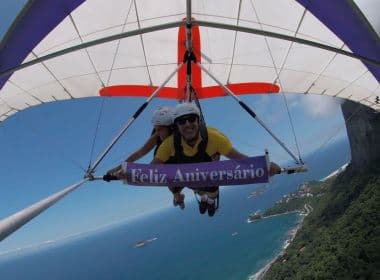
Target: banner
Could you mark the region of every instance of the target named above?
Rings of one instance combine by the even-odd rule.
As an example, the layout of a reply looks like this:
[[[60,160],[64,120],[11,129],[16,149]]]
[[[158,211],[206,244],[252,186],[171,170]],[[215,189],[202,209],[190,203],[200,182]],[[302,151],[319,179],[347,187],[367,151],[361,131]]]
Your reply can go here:
[[[249,157],[241,160],[231,160],[184,164],[148,164],[130,163],[124,162],[122,166],[124,174],[123,180],[129,185],[152,186],[178,186],[198,188],[213,186],[221,186],[263,183],[267,183],[269,179],[268,172],[268,161],[266,156]]]

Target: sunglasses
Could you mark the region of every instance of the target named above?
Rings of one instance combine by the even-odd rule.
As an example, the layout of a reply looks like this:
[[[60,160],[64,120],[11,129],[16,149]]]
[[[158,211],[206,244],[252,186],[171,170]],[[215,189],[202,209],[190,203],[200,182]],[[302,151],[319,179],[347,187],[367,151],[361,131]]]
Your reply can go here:
[[[187,123],[185,122],[193,123],[197,120],[197,116],[193,115],[189,115],[191,116],[185,116],[187,117],[180,118],[177,120],[176,121],[177,124],[181,125],[185,125]]]

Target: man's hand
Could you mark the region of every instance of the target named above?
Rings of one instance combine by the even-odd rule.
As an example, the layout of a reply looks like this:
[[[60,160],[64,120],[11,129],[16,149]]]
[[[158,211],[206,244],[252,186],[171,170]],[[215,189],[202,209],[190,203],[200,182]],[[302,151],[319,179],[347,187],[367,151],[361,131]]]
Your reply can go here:
[[[108,173],[104,175],[103,178],[104,181],[109,182],[113,180],[117,180],[120,179],[116,176],[112,175]]]
[[[109,182],[112,180],[119,180],[121,175],[122,175],[122,166],[120,165],[107,171],[106,175],[103,176],[103,180]]]
[[[281,169],[280,166],[275,163],[271,162],[270,165],[269,176],[273,176],[277,174],[280,174],[281,173]]]

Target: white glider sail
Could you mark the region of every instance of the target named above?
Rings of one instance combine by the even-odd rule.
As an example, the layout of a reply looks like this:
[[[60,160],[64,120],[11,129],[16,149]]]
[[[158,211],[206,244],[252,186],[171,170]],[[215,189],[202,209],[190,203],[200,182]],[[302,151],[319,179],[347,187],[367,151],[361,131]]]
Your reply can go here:
[[[160,85],[177,64],[177,41],[178,27],[170,28],[119,39],[79,50],[43,61],[10,74],[5,74],[22,64],[50,54],[92,41],[119,34],[168,24],[181,22],[186,16],[186,1],[170,0],[160,1],[152,0],[118,1],[84,0],[54,1],[39,0],[29,2],[2,41],[0,53],[0,121],[25,108],[47,102],[66,99],[97,96],[103,87],[117,85]],[[359,102],[376,110],[380,110],[376,97],[380,95],[379,80],[380,47],[379,38],[352,1],[335,1],[273,0],[193,0],[192,5],[192,16],[195,21],[241,27],[305,40],[349,52],[372,61],[367,62],[328,50],[283,39],[214,27],[200,26],[201,52],[205,58],[202,63],[225,85],[250,82],[278,83],[282,92],[319,94],[346,98]],[[217,85],[209,76],[203,75],[202,86],[212,86]],[[171,79],[169,86],[176,87],[176,79]],[[55,14],[49,13],[54,8]]]

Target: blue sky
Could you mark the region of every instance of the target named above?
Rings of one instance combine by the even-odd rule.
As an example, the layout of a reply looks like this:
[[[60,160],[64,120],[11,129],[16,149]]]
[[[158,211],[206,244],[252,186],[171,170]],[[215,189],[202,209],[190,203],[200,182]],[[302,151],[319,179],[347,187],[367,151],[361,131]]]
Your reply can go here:
[[[12,116],[0,125],[0,171],[0,214],[0,218],[4,218],[80,180],[83,176],[83,169],[89,164],[91,147],[100,105],[100,99],[91,98],[87,99],[52,103],[28,109]],[[143,188],[129,187],[120,183],[90,182],[68,196],[0,243],[0,252],[49,240],[55,240],[73,234],[90,230],[115,222],[131,218],[146,213],[154,212],[161,208],[171,206],[171,197],[168,191],[162,188]],[[270,136],[229,97],[202,101],[208,125],[217,127],[227,134],[239,150],[250,155],[262,154],[265,148],[269,149],[272,160],[279,162],[289,162],[290,158]],[[332,142],[347,136],[339,104],[318,98],[313,102],[332,106],[330,111],[313,115],[305,104],[306,96],[291,96],[293,104],[291,109],[302,154],[312,153],[332,137]],[[98,133],[96,139],[93,160],[99,155],[144,100],[139,98],[106,100]],[[136,121],[98,169],[97,174],[103,174],[108,169],[118,163],[137,148],[149,135],[151,130],[150,117],[153,110],[159,105],[174,105],[174,101],[155,100]],[[289,128],[285,107],[281,97],[253,96],[243,98],[262,118],[285,143],[294,150],[293,137]],[[140,161],[147,162],[151,160],[151,154]],[[221,111],[230,113],[221,115]]]
[[[88,98],[81,100],[72,100],[41,105],[19,112],[0,124],[0,220],[82,179],[90,160],[94,161],[103,151],[124,124],[145,100],[140,98],[110,98],[105,100],[98,131],[94,140],[95,131],[101,105],[101,98]],[[49,209],[15,233],[0,243],[0,253],[8,250],[91,230],[112,223],[150,213],[171,205],[171,197],[167,190],[162,188],[143,188],[129,187],[119,183],[91,182],[77,190]],[[311,153],[325,144],[327,140],[334,141],[346,137],[346,132],[340,106],[340,100],[326,97],[299,95],[286,95],[294,124],[302,156]],[[229,136],[236,148],[249,155],[263,154],[265,148],[269,149],[272,160],[281,163],[287,162],[291,159],[276,142],[230,97],[202,101],[202,105],[208,125],[219,129]],[[259,95],[241,97],[291,150],[296,152],[283,95],[274,96]],[[137,120],[98,168],[97,175],[101,175],[110,168],[118,164],[145,141],[151,132],[150,117],[154,109],[160,106],[174,106],[176,101],[154,100]],[[9,1],[6,5],[2,4],[0,15],[0,37],[3,36],[13,17],[26,1]],[[140,161],[148,163],[153,155],[149,155]]]

